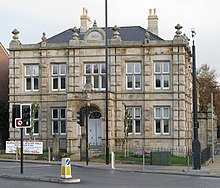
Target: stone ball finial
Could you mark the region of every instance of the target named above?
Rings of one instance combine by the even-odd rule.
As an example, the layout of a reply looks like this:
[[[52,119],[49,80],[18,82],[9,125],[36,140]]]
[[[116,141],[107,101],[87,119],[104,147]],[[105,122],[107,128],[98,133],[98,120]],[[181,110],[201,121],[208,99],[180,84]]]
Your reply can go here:
[[[73,29],[72,27],[73,35],[73,40],[78,40],[79,38],[79,33],[78,35],[79,31],[79,28],[76,27],[76,25]]]
[[[15,28],[12,32],[13,36],[14,34],[13,39],[14,41],[18,41],[19,37],[18,35],[20,32],[16,29]]]
[[[175,27],[175,28],[177,31],[176,32],[176,36],[180,36],[182,33],[181,29],[184,28],[178,23]]]
[[[79,31],[79,27],[78,29],[75,25],[74,29],[73,27],[72,30],[75,34],[75,32],[78,33]]]
[[[42,38],[41,38],[43,42],[47,42],[45,41],[47,40],[45,32],[42,33]]]
[[[120,37],[120,28],[116,25],[111,29],[114,31],[113,35],[113,39],[119,39]]]
[[[96,20],[94,20],[93,27],[96,28],[97,28],[97,24]]]
[[[144,36],[146,41],[147,41],[148,44],[150,40],[150,35],[148,31],[146,31],[145,36]]]
[[[42,33],[42,37],[41,40],[42,38],[41,47],[46,47],[47,45],[47,40],[45,32]]]

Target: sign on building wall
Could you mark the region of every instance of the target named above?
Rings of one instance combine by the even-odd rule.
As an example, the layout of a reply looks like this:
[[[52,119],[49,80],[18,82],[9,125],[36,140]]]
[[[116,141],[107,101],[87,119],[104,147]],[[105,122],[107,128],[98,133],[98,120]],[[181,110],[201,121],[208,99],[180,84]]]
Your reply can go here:
[[[43,154],[43,142],[29,141],[24,141],[23,144],[23,153],[26,154]],[[20,145],[20,141],[6,141],[6,153],[16,153],[16,149],[21,147]]]

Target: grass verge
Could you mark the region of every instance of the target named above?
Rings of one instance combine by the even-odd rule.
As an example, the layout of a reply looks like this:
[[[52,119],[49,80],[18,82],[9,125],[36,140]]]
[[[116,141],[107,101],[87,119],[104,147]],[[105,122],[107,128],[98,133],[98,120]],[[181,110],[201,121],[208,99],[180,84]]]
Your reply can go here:
[[[115,160],[123,163],[127,163],[142,164],[143,162],[143,157],[137,157],[133,156],[132,152],[131,154],[130,152],[128,157],[124,157],[124,153],[120,152],[115,152]],[[188,163],[188,159],[186,157],[172,156],[171,157],[171,165],[186,165],[186,167]],[[151,162],[151,158],[149,157],[145,157],[145,164],[150,164]],[[105,156],[106,158],[105,154],[101,154],[100,156],[100,160],[106,161],[105,160]],[[189,162],[190,165],[192,161],[190,157]],[[111,153],[110,155],[110,160],[111,158]]]

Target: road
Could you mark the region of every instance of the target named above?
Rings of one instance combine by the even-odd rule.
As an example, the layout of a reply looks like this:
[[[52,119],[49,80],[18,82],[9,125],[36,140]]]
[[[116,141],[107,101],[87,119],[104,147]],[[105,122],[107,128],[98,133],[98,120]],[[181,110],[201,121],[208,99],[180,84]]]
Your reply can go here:
[[[78,167],[72,166],[72,174],[73,178],[80,178],[82,183],[76,184],[60,184],[48,182],[33,181],[8,179],[0,178],[0,188],[65,188],[128,188],[192,188],[219,188],[220,184],[220,178],[213,178],[190,176],[173,175],[163,174],[158,174],[142,173],[134,172],[118,171],[107,169],[98,169],[83,167]],[[24,166],[24,175],[27,176],[52,177],[60,177],[60,165],[48,165],[25,163]],[[20,175],[20,164],[16,162],[0,162],[0,175],[7,174]]]

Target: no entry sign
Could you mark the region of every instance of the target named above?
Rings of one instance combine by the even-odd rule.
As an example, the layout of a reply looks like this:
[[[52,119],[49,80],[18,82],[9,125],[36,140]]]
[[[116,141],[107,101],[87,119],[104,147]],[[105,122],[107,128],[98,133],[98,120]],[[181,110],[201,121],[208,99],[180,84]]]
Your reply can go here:
[[[23,121],[21,120],[17,120],[16,125],[18,126],[22,126],[23,125]]]

